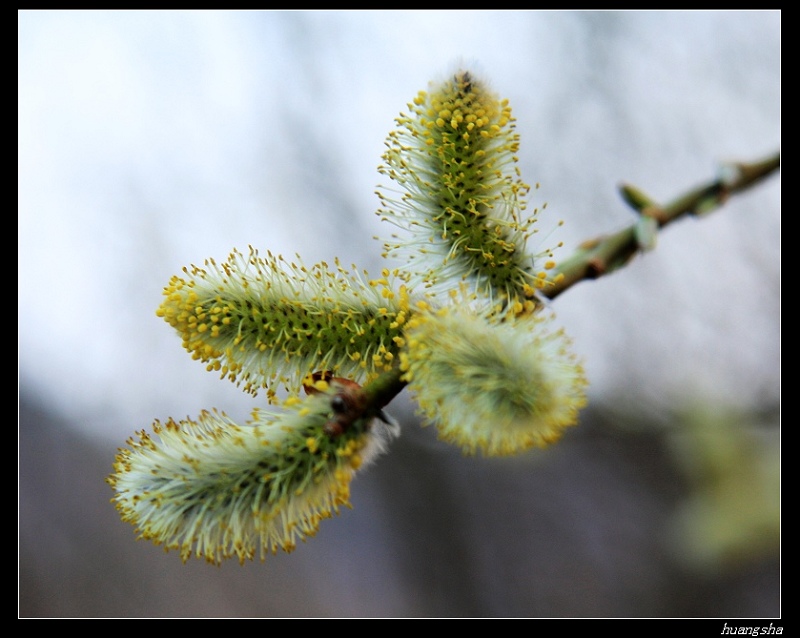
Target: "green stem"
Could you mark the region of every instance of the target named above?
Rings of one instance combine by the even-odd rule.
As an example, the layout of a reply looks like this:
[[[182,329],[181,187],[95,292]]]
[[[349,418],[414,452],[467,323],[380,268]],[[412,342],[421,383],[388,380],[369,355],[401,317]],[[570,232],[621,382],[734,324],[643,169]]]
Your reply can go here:
[[[399,367],[395,367],[390,371],[382,374],[364,387],[363,390],[367,404],[376,413],[391,402],[407,383],[401,380],[402,373]]]
[[[729,197],[758,183],[780,168],[780,154],[776,153],[764,159],[751,163],[737,163],[724,167],[723,176],[693,189],[681,195],[665,206],[660,206],[634,186],[624,185],[620,187],[624,200],[642,215],[656,220],[660,229],[686,215],[698,215],[705,214],[723,205]],[[624,266],[641,248],[637,235],[637,223],[612,235],[601,236],[582,243],[574,254],[559,264],[549,274],[549,279],[559,280],[542,291],[547,298],[553,299],[580,281],[597,278]]]

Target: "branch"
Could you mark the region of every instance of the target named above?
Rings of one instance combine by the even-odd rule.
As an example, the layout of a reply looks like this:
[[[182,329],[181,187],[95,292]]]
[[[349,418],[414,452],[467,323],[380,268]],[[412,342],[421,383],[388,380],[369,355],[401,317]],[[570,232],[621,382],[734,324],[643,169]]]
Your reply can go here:
[[[602,236],[583,242],[575,253],[557,266],[549,275],[549,279],[557,281],[541,292],[551,300],[580,281],[597,278],[625,266],[637,252],[652,248],[658,229],[686,215],[703,215],[723,205],[731,195],[744,190],[760,182],[780,168],[780,154],[776,153],[766,159],[751,163],[737,163],[724,166],[718,179],[689,191],[663,207],[657,204],[635,187],[624,184],[619,187],[624,200],[641,215],[640,219],[629,227],[612,235]]]
[[[724,166],[718,179],[692,189],[665,206],[660,206],[637,188],[624,184],[620,186],[622,197],[641,216],[636,223],[614,234],[599,237],[583,242],[575,253],[557,266],[549,274],[549,279],[558,281],[541,292],[549,299],[553,299],[580,281],[597,278],[625,266],[636,253],[653,247],[657,230],[687,215],[703,215],[725,204],[729,197],[761,182],[780,168],[780,154],[776,153],[765,159],[750,163],[735,163]],[[398,367],[383,374],[362,388],[345,391],[357,395],[355,403],[362,408],[348,413],[347,420],[352,422],[358,419],[377,415],[407,385]]]

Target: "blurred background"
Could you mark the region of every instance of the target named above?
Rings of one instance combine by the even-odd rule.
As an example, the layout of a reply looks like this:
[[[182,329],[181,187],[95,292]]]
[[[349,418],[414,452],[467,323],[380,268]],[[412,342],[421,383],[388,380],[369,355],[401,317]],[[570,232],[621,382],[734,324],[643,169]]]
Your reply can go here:
[[[721,160],[757,160],[780,149],[781,19],[780,12],[91,12],[23,11],[18,14],[18,87],[19,616],[26,617],[776,617],[780,616],[780,175],[775,175],[704,219],[685,219],[662,232],[658,247],[609,277],[576,286],[552,303],[559,321],[572,337],[590,378],[590,404],[560,444],[511,459],[466,458],[419,425],[411,401],[403,394],[388,408],[404,428],[388,454],[355,478],[351,509],[322,524],[316,539],[262,563],[207,565],[135,540],[134,528],[118,519],[106,483],[117,447],[156,419],[196,417],[202,409],[218,408],[243,422],[261,404],[191,359],[170,327],[155,315],[164,285],[184,266],[251,246],[314,263],[336,257],[375,272],[384,265],[375,236],[391,232],[376,216],[377,166],[394,119],[429,81],[468,65],[511,103],[521,137],[520,166],[524,180],[541,184],[529,208],[548,202],[531,249],[565,243],[555,258],[566,258],[580,241],[630,225],[635,218],[616,193],[619,182],[631,182],[663,202],[716,175]]]

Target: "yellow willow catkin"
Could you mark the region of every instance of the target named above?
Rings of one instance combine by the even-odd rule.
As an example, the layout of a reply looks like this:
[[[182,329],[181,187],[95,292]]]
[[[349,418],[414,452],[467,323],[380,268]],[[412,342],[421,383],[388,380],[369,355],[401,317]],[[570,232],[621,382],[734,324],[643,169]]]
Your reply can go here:
[[[287,385],[296,392],[307,375],[319,369],[362,381],[390,368],[401,343],[402,326],[408,315],[408,295],[403,285],[395,292],[391,287],[389,270],[384,270],[381,278],[367,281],[357,273],[344,270],[337,261],[335,272],[324,263],[308,268],[269,253],[264,259],[252,248],[247,256],[235,251],[221,265],[209,258],[203,267],[193,266],[184,269],[184,277],[174,276],[164,290],[164,300],[157,313],[181,334],[184,347],[194,358],[206,363],[208,371],[217,371],[253,394],[266,387],[271,398],[276,381]]]
[[[565,428],[577,422],[579,410],[585,405],[586,379],[581,365],[569,349],[570,341],[562,331],[548,327],[551,317],[538,314],[514,318],[510,312],[503,318],[479,314],[464,306],[451,306],[439,310],[416,314],[410,321],[406,334],[407,346],[401,354],[401,365],[410,389],[429,422],[435,424],[441,438],[459,447],[467,454],[483,453],[488,456],[516,454],[532,447],[544,447],[560,438]]]
[[[396,433],[379,420],[357,420],[347,429],[332,434],[326,426],[334,416],[328,391],[303,400],[289,399],[286,412],[278,414],[257,410],[251,423],[241,428],[218,412],[203,412],[197,420],[155,422],[152,435],[141,431],[116,456],[113,473],[107,480],[116,492],[114,500],[122,519],[136,526],[139,537],[179,552],[184,562],[193,556],[215,563],[235,556],[240,562],[283,550],[291,552],[299,541],[315,534],[321,521],[349,505],[349,484],[356,470],[382,452],[388,439]]]
[[[516,164],[519,139],[507,100],[501,100],[469,71],[460,71],[447,80],[418,95],[409,105],[410,113],[397,117],[398,129],[390,133],[380,172],[395,181],[396,189],[380,186],[377,194],[381,200],[380,217],[403,230],[385,242],[385,255],[404,260],[403,271],[412,287],[422,284],[431,292],[451,290],[468,281],[479,295],[520,303],[533,298],[536,290],[546,284],[543,270],[525,250],[536,216],[524,217],[525,197],[531,188],[520,179]]]

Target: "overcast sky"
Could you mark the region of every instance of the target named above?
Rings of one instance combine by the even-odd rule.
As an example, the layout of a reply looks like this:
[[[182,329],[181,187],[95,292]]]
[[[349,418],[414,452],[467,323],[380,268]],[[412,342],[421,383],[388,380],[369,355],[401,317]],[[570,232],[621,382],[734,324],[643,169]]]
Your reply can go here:
[[[780,12],[53,12],[19,13],[18,66],[19,363],[21,388],[89,430],[119,442],[158,418],[193,416],[213,406],[243,418],[257,402],[190,359],[173,330],[155,314],[165,284],[186,265],[252,246],[289,256],[299,252],[306,264],[338,257],[371,270],[381,269],[379,233],[388,232],[377,219],[377,167],[392,121],[421,88],[462,64],[477,70],[512,106],[521,136],[520,165],[525,181],[542,183],[530,206],[549,205],[540,222],[543,246],[565,241],[561,259],[581,240],[631,224],[633,216],[615,193],[618,182],[630,181],[663,200],[715,175],[718,160],[759,158],[780,149]],[[648,409],[699,399],[751,406],[778,402],[780,375],[780,177],[775,177],[707,218],[683,221],[662,233],[657,249],[606,280],[581,284],[554,302],[554,309],[585,360],[594,400],[617,396]]]

